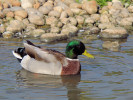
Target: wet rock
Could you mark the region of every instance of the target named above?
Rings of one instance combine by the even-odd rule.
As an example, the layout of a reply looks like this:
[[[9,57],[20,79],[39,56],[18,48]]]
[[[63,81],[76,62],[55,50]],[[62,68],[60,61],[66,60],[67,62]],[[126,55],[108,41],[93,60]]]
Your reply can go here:
[[[13,20],[9,23],[11,24],[8,26],[6,30],[14,33],[19,32],[24,29],[25,29],[25,24],[21,21],[17,20]],[[16,26],[17,26],[17,27],[16,28]]]
[[[21,0],[21,7],[25,9],[28,8],[32,8],[35,2],[33,1],[35,0]]]
[[[6,29],[5,28],[4,26],[0,26],[0,33],[4,33]]]
[[[47,42],[52,42],[56,41],[65,40],[68,38],[66,34],[62,34],[52,33],[49,33],[41,35],[40,39],[42,40],[40,41]]]
[[[95,1],[87,1],[82,4],[82,9],[86,10],[89,14],[93,14],[97,12],[97,2]]]
[[[3,38],[7,38],[8,39],[13,37],[14,33],[13,33],[9,31],[5,32],[2,34]]]
[[[109,28],[104,30],[100,33],[100,37],[103,38],[112,38],[110,39],[116,38],[114,39],[123,38],[127,38],[128,34],[126,30],[127,29],[125,29],[121,27],[116,27],[114,28]]]
[[[131,13],[133,13],[133,6],[130,5],[128,8],[128,11]]]
[[[37,29],[33,30],[31,34],[30,35],[30,36],[37,37],[38,37],[45,33],[45,31],[41,29]]]
[[[56,17],[59,18],[61,14],[60,13],[60,12],[52,10],[52,11],[49,12],[48,16]]]
[[[23,19],[27,17],[28,14],[27,13],[25,10],[17,10],[16,12],[15,10],[15,14],[14,12],[15,16],[19,16],[23,18]]]
[[[104,41],[102,45],[103,48],[113,51],[115,51],[115,52],[120,50],[120,43],[117,41],[112,41],[114,42],[110,41]]]
[[[59,33],[60,31],[61,30],[57,27],[51,27],[51,33]]]
[[[90,28],[90,34],[99,34],[100,30],[98,27],[94,27]]]
[[[39,11],[43,14],[47,14],[54,8],[51,6],[41,6],[39,9]]]

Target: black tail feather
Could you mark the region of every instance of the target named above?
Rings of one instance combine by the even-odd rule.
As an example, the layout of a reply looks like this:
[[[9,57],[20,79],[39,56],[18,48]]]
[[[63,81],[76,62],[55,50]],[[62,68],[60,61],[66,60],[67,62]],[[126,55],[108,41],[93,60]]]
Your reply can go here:
[[[19,49],[15,50],[15,53],[18,53],[22,58],[26,55],[25,48],[17,48]]]

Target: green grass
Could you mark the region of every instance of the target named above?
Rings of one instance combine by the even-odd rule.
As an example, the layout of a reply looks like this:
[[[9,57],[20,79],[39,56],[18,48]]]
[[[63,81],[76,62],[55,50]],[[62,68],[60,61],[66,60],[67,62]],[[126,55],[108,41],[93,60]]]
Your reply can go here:
[[[96,0],[99,6],[102,7],[108,4],[106,3],[113,0]],[[120,0],[123,4],[128,3],[129,4],[133,4],[132,0]],[[80,3],[80,1],[78,0],[74,0],[78,3]],[[90,1],[92,0],[87,0]]]

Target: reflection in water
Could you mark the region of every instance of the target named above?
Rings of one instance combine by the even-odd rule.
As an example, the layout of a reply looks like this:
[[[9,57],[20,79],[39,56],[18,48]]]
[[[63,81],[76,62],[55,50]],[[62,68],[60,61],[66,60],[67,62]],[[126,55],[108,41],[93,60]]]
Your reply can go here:
[[[21,86],[21,85],[26,87],[29,88],[35,88],[40,89],[59,88],[63,86],[65,86],[65,87],[67,90],[67,96],[69,100],[78,100],[80,99],[80,95],[79,95],[81,92],[79,88],[77,86],[80,81],[81,77],[81,75],[77,75],[65,76],[61,76],[47,75],[32,73],[28,71],[24,70],[26,69],[21,69],[17,74],[16,76],[17,78],[18,85]]]

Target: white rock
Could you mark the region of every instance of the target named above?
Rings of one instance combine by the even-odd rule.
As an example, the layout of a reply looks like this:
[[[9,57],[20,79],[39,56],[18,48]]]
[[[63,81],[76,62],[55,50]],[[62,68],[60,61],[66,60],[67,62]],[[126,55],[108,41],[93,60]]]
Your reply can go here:
[[[25,9],[28,8],[32,8],[35,2],[33,1],[35,0],[21,0],[21,7]]]

